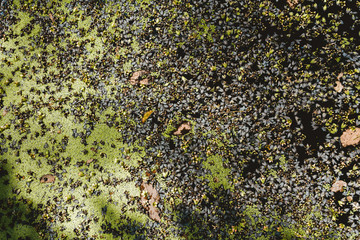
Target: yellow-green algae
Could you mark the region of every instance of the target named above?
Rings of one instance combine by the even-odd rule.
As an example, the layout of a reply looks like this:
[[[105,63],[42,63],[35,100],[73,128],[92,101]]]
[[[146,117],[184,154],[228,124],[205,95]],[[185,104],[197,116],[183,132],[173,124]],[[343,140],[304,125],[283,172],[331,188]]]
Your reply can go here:
[[[86,147],[80,142],[80,138],[72,138],[72,129],[82,130],[84,123],[78,123],[73,116],[66,116],[58,111],[54,111],[45,107],[35,110],[33,105],[26,103],[30,101],[47,103],[51,97],[55,98],[54,105],[59,105],[58,101],[70,96],[70,100],[75,99],[71,94],[78,92],[84,96],[88,93],[95,94],[94,90],[78,79],[74,79],[71,93],[65,88],[57,92],[55,83],[47,83],[51,90],[55,90],[55,94],[51,96],[46,94],[36,95],[29,92],[30,88],[41,90],[45,88],[42,84],[37,83],[36,79],[43,79],[44,73],[37,61],[29,61],[32,55],[41,56],[43,51],[50,52],[55,51],[55,55],[48,58],[48,62],[56,61],[57,48],[52,44],[47,45],[46,49],[42,50],[35,47],[31,44],[33,37],[39,34],[41,28],[37,25],[32,25],[31,33],[1,41],[1,45],[5,50],[18,49],[10,56],[0,53],[2,61],[0,71],[3,75],[2,84],[7,94],[3,99],[5,106],[20,105],[22,111],[37,111],[34,115],[26,120],[23,128],[15,129],[13,124],[7,129],[2,130],[3,135],[10,135],[14,141],[19,141],[27,131],[31,131],[22,142],[18,157],[14,155],[14,150],[3,156],[1,168],[7,170],[8,174],[1,177],[2,182],[0,186],[2,193],[0,198],[5,200],[13,189],[17,194],[17,198],[26,199],[26,203],[19,208],[22,214],[26,214],[29,207],[36,208],[38,204],[48,205],[50,211],[58,206],[56,201],[67,202],[66,219],[62,222],[56,221],[53,229],[68,237],[77,237],[73,230],[78,227],[82,220],[77,216],[82,208],[86,208],[88,216],[102,216],[101,208],[108,205],[108,211],[101,221],[107,221],[116,226],[127,215],[133,222],[144,223],[149,220],[148,216],[135,210],[138,206],[129,204],[124,192],[128,192],[130,198],[140,197],[140,189],[136,186],[134,181],[126,181],[115,186],[105,186],[106,181],[110,178],[121,180],[130,179],[131,175],[126,169],[130,167],[137,167],[144,156],[143,150],[138,145],[136,153],[133,150],[135,146],[124,144],[121,140],[121,135],[118,130],[109,127],[103,122],[105,113],[100,114],[100,122],[96,124],[87,140],[90,144]],[[105,49],[101,38],[95,37],[95,32],[91,32],[82,39],[70,32],[70,41],[83,41],[87,39],[96,44],[85,45],[90,53],[89,59],[101,56]],[[16,238],[27,236],[33,239],[38,239],[39,235],[33,226],[18,224],[11,229],[5,226],[12,224],[3,215],[1,218],[2,226],[11,232],[11,236]],[[49,161],[58,162],[57,166],[63,165],[67,172],[55,171],[61,174],[61,178],[56,177],[55,183],[40,183],[39,178],[43,175],[52,173],[52,166],[46,163]],[[18,11],[18,23],[11,27],[14,34],[20,35],[32,18],[28,12]],[[30,70],[33,66],[39,70],[33,77],[20,75],[19,70],[12,74],[17,67],[21,67],[24,62]],[[83,22],[77,17],[70,17],[69,21],[78,21],[78,28],[89,28],[91,17],[86,17]],[[7,125],[15,115],[11,109],[6,115],[0,117],[0,125]],[[89,236],[94,235],[99,235],[100,228],[99,224],[93,221],[88,232]],[[91,150],[91,145],[94,141],[107,143],[96,153]],[[35,133],[43,130],[39,123],[40,119],[49,130],[43,135],[35,137]],[[56,217],[47,212],[38,219],[50,220]],[[57,74],[62,70],[53,65],[49,67],[48,71]],[[23,45],[29,52],[26,56],[21,49],[17,48]],[[61,142],[65,138],[69,140],[64,150]],[[6,231],[1,231],[0,239],[6,239]],[[95,163],[105,170],[101,172],[94,168]],[[138,52],[138,44],[134,39],[132,46]],[[124,234],[123,238],[132,239],[136,236]],[[100,196],[91,196],[96,191],[102,191]],[[3,84],[8,78],[13,81],[6,86]],[[34,153],[35,148],[45,156],[40,156]],[[96,159],[88,165],[84,164],[91,158]],[[53,123],[60,123],[63,127],[53,127]],[[76,182],[81,183],[81,186],[70,186]],[[61,10],[69,14],[63,4]],[[4,64],[5,59],[10,63],[9,67]],[[67,47],[63,40],[60,46]],[[102,234],[108,239],[111,234]],[[85,155],[83,150],[88,150],[89,154]],[[99,155],[106,152],[105,158]],[[76,163],[82,163],[82,168]],[[109,204],[109,198],[114,202]],[[70,161],[63,160],[69,157]],[[126,158],[122,158],[125,152]],[[79,204],[83,206],[78,209]]]
[[[224,159],[219,155],[212,155],[214,156],[209,156],[203,163],[204,168],[205,168],[211,171],[211,174],[206,174],[206,178],[210,180],[209,186],[213,188],[214,189],[219,187],[222,185],[225,189],[229,189],[233,188],[233,185],[229,181],[231,177],[230,175],[229,177],[230,169],[224,167]]]

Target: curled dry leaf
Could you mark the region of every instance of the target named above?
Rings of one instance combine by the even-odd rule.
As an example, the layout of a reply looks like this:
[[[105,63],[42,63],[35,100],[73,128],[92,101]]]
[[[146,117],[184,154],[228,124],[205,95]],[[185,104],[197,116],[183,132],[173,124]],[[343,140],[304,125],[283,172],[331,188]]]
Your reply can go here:
[[[338,80],[340,80],[343,76],[344,74],[342,72],[338,74],[337,79]]]
[[[53,16],[50,12],[49,15],[49,16],[53,24],[55,24],[55,21]]]
[[[159,209],[156,206],[160,199],[159,195],[156,189],[151,185],[144,182],[141,185],[141,203],[144,208],[149,211],[149,217],[153,220],[159,222],[161,221]]]
[[[183,122],[177,129],[173,134],[176,135],[183,135],[187,133],[191,130],[191,124],[188,122]]]
[[[340,191],[341,192],[343,191],[343,187],[346,187],[347,185],[347,183],[341,180],[339,180],[335,182],[330,189],[331,191],[336,192]]]
[[[344,87],[343,86],[340,81],[336,81],[336,85],[337,84],[334,88],[336,92],[341,92]]]
[[[86,162],[87,166],[88,165],[95,160],[91,158],[92,159],[88,159]]]
[[[55,180],[55,176],[50,174],[45,174],[47,175],[43,175],[40,179],[40,182],[43,183],[53,183]]]
[[[139,83],[145,85],[149,84],[149,80],[148,78],[142,79],[140,78],[146,74],[150,73],[149,72],[144,70],[141,70],[139,71],[134,72],[130,78],[130,83],[131,85],[135,85]]]
[[[295,8],[298,3],[298,0],[287,0],[288,5],[289,3],[290,8],[293,8],[291,9]]]
[[[360,141],[360,128],[356,128],[355,130],[349,129],[348,129],[344,132],[343,133],[340,138],[341,143],[343,147],[344,147],[352,145],[357,145]]]
[[[2,116],[5,116],[9,111],[5,108],[4,108],[2,112]]]
[[[148,85],[149,84],[149,80],[150,79],[146,78],[141,80],[138,82],[142,85]]]
[[[117,55],[120,49],[120,46],[117,46],[115,50],[115,52]]]
[[[154,111],[152,110],[148,111],[147,111],[144,115],[142,119],[142,123],[146,123],[145,122],[150,116]]]

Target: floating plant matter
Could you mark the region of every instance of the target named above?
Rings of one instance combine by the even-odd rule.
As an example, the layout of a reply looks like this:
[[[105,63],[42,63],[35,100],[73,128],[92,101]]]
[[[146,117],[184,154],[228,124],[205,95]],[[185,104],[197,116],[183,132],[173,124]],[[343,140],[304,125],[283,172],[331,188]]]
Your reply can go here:
[[[359,5],[357,1],[207,0],[180,1],[148,0],[91,1],[79,0],[47,1],[0,1],[0,239],[358,239],[360,232],[359,140],[360,108],[360,38]]]

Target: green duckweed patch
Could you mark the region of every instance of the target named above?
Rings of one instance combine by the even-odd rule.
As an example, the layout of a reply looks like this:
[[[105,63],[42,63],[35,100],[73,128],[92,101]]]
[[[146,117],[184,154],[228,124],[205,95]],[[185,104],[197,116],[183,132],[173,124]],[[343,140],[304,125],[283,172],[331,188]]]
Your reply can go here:
[[[206,174],[206,178],[210,180],[209,185],[212,188],[217,188],[221,186],[222,186],[226,189],[230,189],[233,187],[230,181],[230,169],[224,167],[223,164],[223,158],[219,155],[215,155],[213,156],[209,156],[206,161],[203,162],[203,164],[204,168],[210,170],[211,174]]]

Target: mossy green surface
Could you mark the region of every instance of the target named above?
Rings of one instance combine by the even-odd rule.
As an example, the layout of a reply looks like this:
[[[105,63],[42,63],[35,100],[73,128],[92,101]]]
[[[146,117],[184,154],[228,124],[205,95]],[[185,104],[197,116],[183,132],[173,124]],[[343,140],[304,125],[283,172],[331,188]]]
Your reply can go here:
[[[73,138],[73,128],[82,131],[84,124],[73,117],[64,115],[64,111],[56,110],[52,107],[61,106],[62,110],[70,109],[69,105],[61,104],[64,99],[75,100],[73,93],[78,93],[82,96],[89,94],[95,94],[96,90],[87,87],[86,81],[75,77],[71,84],[71,92],[66,88],[59,89],[57,83],[42,84],[49,71],[55,76],[64,70],[54,65],[50,66],[45,73],[39,61],[30,61],[31,56],[41,57],[45,53],[53,56],[47,58],[47,63],[57,62],[58,47],[49,43],[44,50],[37,46],[33,39],[40,35],[41,29],[39,25],[30,25],[31,33],[20,36],[33,18],[25,11],[17,10],[18,21],[9,29],[16,37],[1,40],[1,45],[6,51],[15,50],[10,56],[0,51],[2,61],[0,71],[3,75],[2,86],[6,95],[2,98],[5,107],[18,106],[18,110],[15,114],[11,108],[6,115],[1,116],[0,125],[11,125],[1,133],[11,137],[12,141],[21,142],[19,150],[11,150],[1,156],[1,168],[3,173],[1,177],[1,239],[14,239],[27,236],[32,239],[49,238],[49,233],[44,227],[51,223],[51,230],[58,232],[58,236],[73,238],[82,231],[79,227],[89,218],[91,223],[88,223],[87,236],[101,236],[110,239],[111,234],[102,234],[101,224],[106,221],[114,225],[127,223],[126,217],[135,223],[143,224],[149,220],[148,215],[135,211],[137,207],[135,203],[129,204],[124,192],[128,192],[130,198],[140,197],[140,190],[135,184],[135,179],[131,180],[131,174],[125,169],[138,166],[144,156],[144,152],[140,149],[135,152],[134,147],[123,143],[118,129],[111,128],[106,125],[104,115],[114,114],[114,110],[97,113],[99,120],[87,140],[90,144],[84,147],[79,138]],[[105,49],[103,39],[96,37],[94,31],[80,38],[68,28],[69,38],[59,39],[61,48],[89,39],[94,42],[85,46],[90,54],[81,60],[88,61],[102,56]],[[65,2],[61,2],[58,9],[49,9],[54,18],[60,18],[61,14],[69,16],[66,21],[78,23],[74,29],[89,29],[92,17],[88,16],[81,20],[83,12],[79,11],[73,15],[66,9]],[[40,177],[47,174],[56,175],[54,183],[40,183]],[[46,88],[54,90],[54,94],[34,94],[30,88],[41,91]],[[26,214],[34,214],[34,210],[40,214],[27,222]],[[19,118],[19,114],[25,112],[32,113],[25,119]],[[134,239],[136,235],[124,233],[124,239]],[[14,201],[14,208],[4,208],[9,201]],[[132,47],[138,52],[138,44],[134,39]],[[7,215],[13,215],[13,210],[20,213],[12,218],[6,218]],[[26,74],[21,75],[17,68],[26,69]],[[108,206],[107,214],[102,214],[101,208]],[[92,147],[94,142],[103,142],[103,145]],[[42,222],[48,222],[43,227],[36,227]],[[120,182],[108,186],[114,180]],[[90,159],[95,159],[90,163],[86,164]],[[37,72],[30,72],[33,67]],[[27,51],[25,54],[21,47]],[[6,67],[6,62],[11,63]],[[5,83],[10,79],[10,84]]]
[[[224,167],[223,165],[223,161],[224,161],[222,157],[218,155],[214,155],[216,156],[209,156],[206,161],[203,162],[203,164],[204,168],[208,169],[212,172],[204,177],[210,180],[209,186],[215,189],[220,186],[222,185],[225,189],[229,189],[233,188],[230,181],[231,178],[230,173],[230,169]]]

